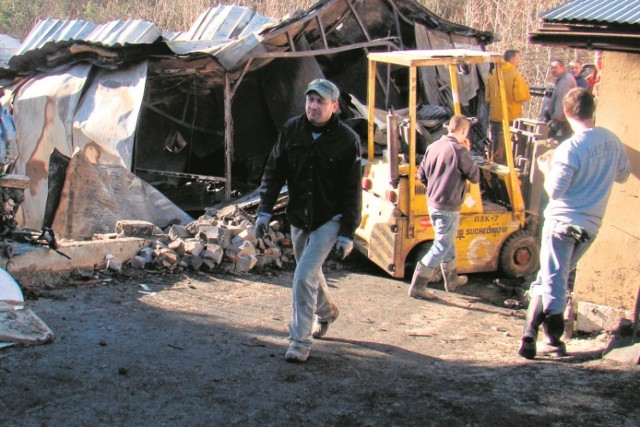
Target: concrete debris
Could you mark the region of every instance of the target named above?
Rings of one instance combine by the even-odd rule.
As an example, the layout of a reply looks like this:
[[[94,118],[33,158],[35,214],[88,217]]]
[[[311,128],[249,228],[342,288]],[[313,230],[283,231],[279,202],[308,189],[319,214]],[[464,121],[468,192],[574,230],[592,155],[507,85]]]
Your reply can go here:
[[[139,220],[121,220],[116,222],[115,230],[118,236],[127,237],[135,237],[144,238],[151,237],[162,234],[162,230],[157,226],[151,222]]]
[[[105,269],[110,270],[116,272],[121,272],[122,268],[122,264],[121,262],[116,255],[110,253],[106,255],[105,256]]]
[[[146,221],[119,221],[116,230],[119,238],[123,236],[133,236],[145,238],[148,242],[127,264],[135,269],[165,269],[170,271],[193,270],[246,273],[255,268],[274,267],[281,269],[286,265],[295,262],[290,235],[281,231],[285,228],[279,220],[271,221],[269,232],[261,238],[256,238],[255,217],[235,205],[228,205],[212,214],[209,212],[196,220],[186,225],[170,225],[164,230]],[[109,253],[100,267],[116,271],[119,260]]]
[[[29,344],[41,344],[51,342],[54,338],[53,333],[47,325],[34,313],[30,310],[24,307],[24,298],[21,289],[13,277],[5,269],[0,269],[0,348],[2,348],[16,344],[28,345]]]

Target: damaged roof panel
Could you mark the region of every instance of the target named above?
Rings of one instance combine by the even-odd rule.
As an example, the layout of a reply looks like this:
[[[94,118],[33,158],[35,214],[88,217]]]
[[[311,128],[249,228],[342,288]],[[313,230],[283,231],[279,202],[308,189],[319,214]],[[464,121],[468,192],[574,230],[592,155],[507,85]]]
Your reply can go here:
[[[101,25],[86,21],[78,20],[66,20],[46,19],[38,22],[25,39],[16,55],[21,55],[27,52],[43,48],[48,43],[78,41],[89,42],[109,46],[123,46],[127,44],[145,44],[152,43],[158,39],[161,34],[158,28],[151,22],[139,20],[117,21],[111,21]]]
[[[200,15],[196,21],[187,32],[181,33],[174,40],[188,40],[192,41],[199,40],[232,39],[239,39],[250,33],[258,32],[264,26],[273,22],[271,19],[259,14],[253,9],[245,7],[232,5],[233,6],[219,6],[209,9]]]
[[[541,17],[544,21],[560,23],[568,21],[581,22],[618,23],[621,24],[636,24],[640,23],[640,2],[636,0],[574,0],[543,13]]]
[[[98,27],[84,40],[110,46],[130,44],[146,44],[155,42],[161,35],[160,31],[153,23],[142,20],[130,20],[126,21],[112,21]]]
[[[64,21],[55,19],[47,19],[45,20],[40,20],[24,40],[20,48],[15,55],[18,56],[30,51],[42,48],[46,43],[51,42],[67,41],[74,39],[82,39],[90,34],[98,25],[91,22],[79,20],[68,20]]]
[[[165,33],[165,42],[174,53],[181,55],[186,55],[194,53],[202,53],[216,57],[222,66],[227,70],[232,69],[241,61],[246,61],[246,55],[259,45],[262,40],[255,35],[265,26],[273,23],[271,19],[257,13],[252,8],[233,6],[217,6],[202,13],[190,29],[186,32],[173,35]]]

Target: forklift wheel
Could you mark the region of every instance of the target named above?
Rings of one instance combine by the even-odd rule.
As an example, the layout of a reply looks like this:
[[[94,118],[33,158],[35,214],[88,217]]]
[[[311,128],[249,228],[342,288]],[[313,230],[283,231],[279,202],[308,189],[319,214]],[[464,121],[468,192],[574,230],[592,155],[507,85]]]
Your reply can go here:
[[[500,257],[500,268],[507,278],[513,278],[526,277],[536,272],[539,266],[539,243],[537,238],[530,232],[523,230],[519,230],[507,238],[501,250]]]

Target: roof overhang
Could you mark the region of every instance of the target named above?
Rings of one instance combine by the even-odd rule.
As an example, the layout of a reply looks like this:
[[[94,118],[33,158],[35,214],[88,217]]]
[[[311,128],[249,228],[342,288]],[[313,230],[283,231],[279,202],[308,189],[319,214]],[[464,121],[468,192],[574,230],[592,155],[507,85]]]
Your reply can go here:
[[[616,51],[634,53],[640,52],[640,32],[634,26],[626,25],[594,25],[570,23],[566,24],[543,22],[538,31],[530,32],[529,37],[530,42],[548,46],[595,50]]]

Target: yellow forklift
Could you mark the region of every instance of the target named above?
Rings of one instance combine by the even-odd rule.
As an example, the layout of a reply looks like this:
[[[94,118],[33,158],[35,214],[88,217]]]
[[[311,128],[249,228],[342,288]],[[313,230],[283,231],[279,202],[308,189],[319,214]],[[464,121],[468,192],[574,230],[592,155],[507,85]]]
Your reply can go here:
[[[501,55],[481,51],[456,49],[452,50],[423,50],[369,53],[368,92],[368,136],[367,161],[364,168],[362,221],[356,232],[355,247],[394,278],[410,277],[414,264],[428,251],[434,238],[434,232],[429,217],[424,186],[417,180],[418,157],[416,151],[418,79],[419,67],[437,67],[441,70],[448,69],[453,113],[462,114],[458,74],[479,64],[494,64],[504,109],[503,117],[507,117]],[[461,217],[456,246],[458,271],[462,273],[474,273],[500,270],[508,278],[525,277],[538,270],[539,244],[538,234],[542,192],[542,182],[533,160],[542,152],[546,138],[540,123],[519,120],[511,130],[506,119],[503,123],[503,135],[513,135],[505,138],[506,165],[494,163],[491,157],[473,156],[481,171],[482,178],[480,184],[471,184],[461,210]],[[391,110],[387,117],[386,152],[380,157],[375,156],[374,139],[380,135],[375,122],[381,119],[376,113],[376,82],[383,80],[377,75],[378,65],[384,65],[386,70],[406,67],[408,71],[408,106],[406,110],[405,129],[398,125],[399,117]],[[407,150],[403,155],[400,148],[403,134]],[[531,209],[526,209],[523,191],[528,198]],[[518,145],[512,146],[512,138]]]

